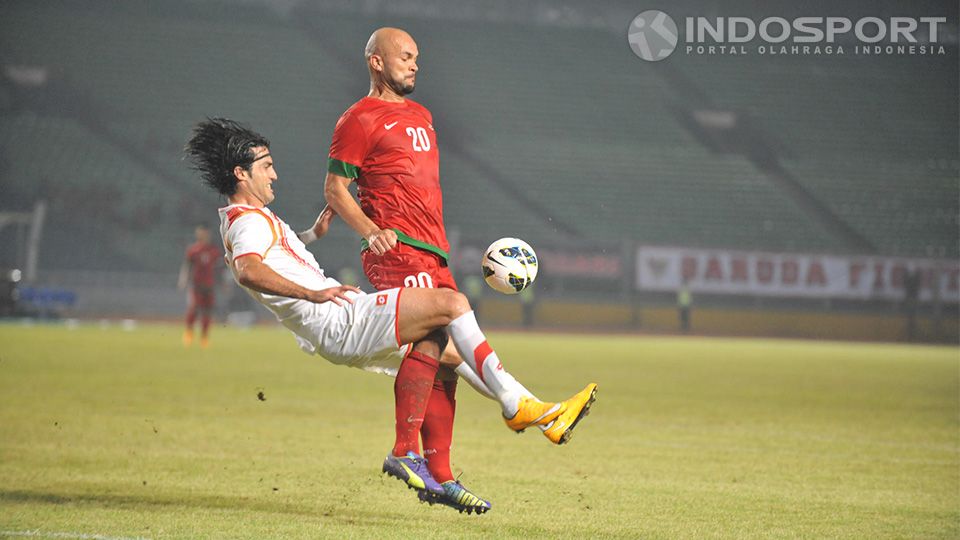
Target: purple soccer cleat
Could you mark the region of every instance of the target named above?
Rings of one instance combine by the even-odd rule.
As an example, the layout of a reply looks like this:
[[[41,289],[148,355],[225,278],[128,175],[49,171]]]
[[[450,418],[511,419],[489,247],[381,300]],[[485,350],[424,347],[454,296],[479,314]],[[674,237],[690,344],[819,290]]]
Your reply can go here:
[[[490,502],[483,499],[472,493],[458,481],[448,481],[441,484],[444,491],[443,496],[433,499],[421,492],[418,495],[422,501],[427,502],[431,504],[438,503],[448,506],[457,510],[461,513],[475,514],[482,514],[490,510],[492,506]]]
[[[431,503],[446,495],[446,491],[432,476],[427,467],[427,460],[414,452],[410,451],[406,456],[400,457],[389,455],[385,458],[382,469],[383,472],[404,482],[411,489],[415,489],[418,493],[418,497],[423,501]]]

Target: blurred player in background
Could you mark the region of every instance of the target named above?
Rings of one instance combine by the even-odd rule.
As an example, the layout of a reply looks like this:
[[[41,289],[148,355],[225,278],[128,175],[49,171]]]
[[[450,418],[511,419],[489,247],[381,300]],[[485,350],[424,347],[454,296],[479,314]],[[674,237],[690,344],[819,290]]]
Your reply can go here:
[[[380,28],[371,35],[364,51],[370,78],[370,93],[345,111],[335,127],[330,148],[324,194],[328,203],[361,238],[363,268],[371,284],[381,291],[397,287],[458,289],[448,265],[449,246],[444,227],[436,132],[429,109],[405,97],[413,91],[416,83],[418,46],[407,32],[394,28]],[[483,384],[451,347],[446,355],[456,374],[448,367],[440,367],[444,348],[436,349],[440,339],[429,339],[416,343],[403,361],[395,383],[396,411],[396,440],[393,456],[419,451],[421,435],[430,473],[440,482],[453,480],[450,455],[455,409],[457,374],[465,378],[474,388],[490,397]],[[550,440],[559,445],[567,440],[574,418],[564,416],[552,424],[540,426]],[[356,180],[358,188],[359,205],[347,188]],[[524,389],[524,399],[533,406],[540,401]],[[508,426],[519,432],[509,415],[504,415]]]
[[[594,399],[596,384],[588,385],[582,398],[556,403],[532,402],[525,397],[526,391],[503,367],[478,326],[466,296],[449,289],[414,289],[394,288],[370,295],[326,276],[304,244],[325,234],[335,213],[328,207],[321,212],[313,227],[298,234],[265,206],[274,200],[272,184],[277,178],[267,139],[232,121],[216,118],[198,124],[186,150],[206,183],[228,198],[229,205],[219,210],[226,257],[237,283],[277,316],[278,320],[294,333],[303,352],[320,355],[332,362],[396,376],[409,343],[435,339],[434,351],[443,350],[449,338],[461,353],[472,360],[465,364],[499,403],[509,425],[517,431],[570,418],[574,425],[585,415]],[[382,469],[416,489],[422,500],[441,503],[463,511],[483,513],[492,505],[468,491],[458,481],[434,479],[424,459],[412,450],[400,456],[388,455]],[[572,425],[563,432],[568,438]]]
[[[215,302],[215,287],[222,257],[220,250],[210,242],[210,229],[202,224],[195,227],[195,242],[186,249],[184,260],[179,273],[178,288],[183,290],[190,286],[187,312],[185,317],[186,327],[182,337],[184,346],[190,346],[194,340],[194,327],[198,312],[200,313],[201,335],[200,345],[204,348],[209,347],[209,329]]]

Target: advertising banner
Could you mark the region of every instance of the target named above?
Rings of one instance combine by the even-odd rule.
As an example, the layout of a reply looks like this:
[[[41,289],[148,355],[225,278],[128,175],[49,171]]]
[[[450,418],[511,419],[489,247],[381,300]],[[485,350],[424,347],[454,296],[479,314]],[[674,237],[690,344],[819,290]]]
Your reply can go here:
[[[796,254],[644,246],[637,249],[636,286],[639,290],[658,291],[676,291],[685,281],[692,292],[782,297],[903,300],[912,284],[917,288],[919,301],[928,301],[938,297],[941,301],[955,303],[960,302],[960,262],[953,260],[887,257]]]

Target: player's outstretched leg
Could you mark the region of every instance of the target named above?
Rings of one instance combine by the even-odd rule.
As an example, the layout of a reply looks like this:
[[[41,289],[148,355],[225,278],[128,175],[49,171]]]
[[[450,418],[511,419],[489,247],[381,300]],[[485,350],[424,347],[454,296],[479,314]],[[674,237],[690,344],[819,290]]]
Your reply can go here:
[[[443,482],[441,485],[445,492],[443,496],[435,499],[422,492],[417,493],[421,500],[431,504],[438,503],[448,506],[457,510],[461,513],[465,512],[469,514],[475,513],[480,514],[484,513],[490,510],[492,506],[490,502],[483,499],[471,492],[457,480]]]
[[[544,432],[551,441],[559,444],[569,439],[569,432],[585,415],[596,396],[596,385],[591,385],[571,398],[561,403],[542,402],[529,395],[503,367],[497,355],[489,345],[477,322],[465,296],[455,291],[443,289],[412,289],[405,289],[400,299],[402,306],[399,311],[399,330],[402,342],[414,341],[438,327],[445,327],[466,365],[474,372],[500,403],[506,423],[514,431],[521,432],[532,425],[546,428]],[[551,424],[562,416],[560,423]],[[548,428],[554,428],[551,433],[547,433]]]
[[[494,394],[500,402],[506,424],[514,431],[521,432],[532,425],[545,425],[563,413],[563,405],[550,402],[543,402],[523,392],[512,375],[504,369],[497,355],[489,345],[478,325],[472,311],[467,311],[452,320],[447,327],[448,332],[465,363],[479,376],[481,380]]]
[[[569,399],[559,403],[543,402],[530,395],[518,391],[515,379],[504,370],[496,354],[488,344],[485,337],[479,327],[472,311],[467,311],[453,320],[448,326],[448,331],[466,363],[472,362],[480,378],[502,399],[505,422],[513,431],[520,432],[531,426],[543,426],[545,436],[556,444],[563,444],[569,439],[575,426],[587,413],[596,396],[596,384],[589,385],[583,390]],[[514,401],[516,405],[513,410],[507,405]]]
[[[446,490],[433,478],[428,469],[426,459],[413,452],[408,452],[406,456],[399,456],[387,455],[382,466],[383,472],[406,483],[409,488],[417,490],[419,498],[425,501],[436,500],[446,495]]]

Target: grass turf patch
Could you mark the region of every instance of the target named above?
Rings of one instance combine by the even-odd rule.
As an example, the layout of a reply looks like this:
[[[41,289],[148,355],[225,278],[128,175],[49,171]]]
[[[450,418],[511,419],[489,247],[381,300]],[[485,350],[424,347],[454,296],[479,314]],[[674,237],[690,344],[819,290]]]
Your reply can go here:
[[[526,537],[669,538],[734,537],[955,537],[960,535],[960,472],[957,348],[767,340],[502,334],[489,336],[508,370],[543,399],[562,399],[592,380],[601,385],[597,403],[568,446],[554,447],[535,431],[516,436],[503,426],[497,406],[460,384],[453,461],[465,484],[494,503],[491,513],[479,517],[421,504],[398,481],[379,475],[381,461],[393,444],[392,378],[335,366],[299,352],[290,333],[273,327],[245,331],[215,327],[210,350],[181,347],[179,326],[142,326],[130,332],[118,328],[0,325],[0,531],[162,538]]]

